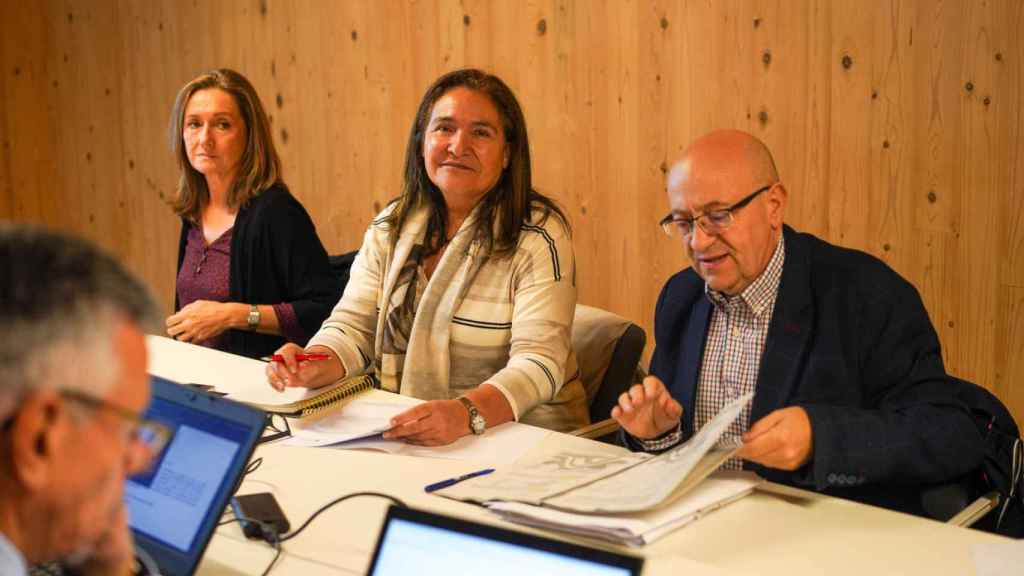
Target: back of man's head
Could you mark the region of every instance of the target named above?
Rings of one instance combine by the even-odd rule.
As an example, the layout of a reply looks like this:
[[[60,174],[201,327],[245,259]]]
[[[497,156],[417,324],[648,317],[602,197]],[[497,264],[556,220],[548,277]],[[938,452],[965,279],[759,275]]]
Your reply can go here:
[[[156,310],[146,287],[113,258],[86,241],[31,226],[0,223],[0,423],[15,412],[21,399],[34,390],[44,387],[68,388],[102,394],[117,378],[119,366],[111,352],[113,332],[117,323],[127,321],[144,331],[155,324]]]

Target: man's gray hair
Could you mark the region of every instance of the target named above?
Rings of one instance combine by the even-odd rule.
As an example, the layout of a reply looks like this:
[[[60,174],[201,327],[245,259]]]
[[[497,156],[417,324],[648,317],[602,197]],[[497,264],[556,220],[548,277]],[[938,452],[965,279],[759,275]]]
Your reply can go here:
[[[38,227],[0,222],[0,422],[13,414],[24,397],[33,390],[43,388],[75,389],[102,396],[119,377],[120,364],[113,348],[114,329],[119,322],[127,321],[146,331],[156,326],[156,308],[147,288],[112,257],[89,242]]]

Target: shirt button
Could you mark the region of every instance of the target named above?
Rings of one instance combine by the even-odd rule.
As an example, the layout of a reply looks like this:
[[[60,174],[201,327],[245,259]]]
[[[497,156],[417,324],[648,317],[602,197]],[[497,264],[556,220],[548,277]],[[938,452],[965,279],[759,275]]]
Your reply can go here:
[[[740,335],[740,329],[738,328],[733,328],[732,331],[732,336],[737,337],[741,336]]]

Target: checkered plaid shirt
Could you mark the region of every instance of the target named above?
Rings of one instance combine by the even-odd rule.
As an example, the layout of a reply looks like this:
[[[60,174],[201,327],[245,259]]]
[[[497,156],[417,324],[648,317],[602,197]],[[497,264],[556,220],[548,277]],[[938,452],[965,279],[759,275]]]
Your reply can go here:
[[[699,430],[732,400],[755,389],[763,351],[779,288],[785,255],[784,241],[781,235],[776,249],[764,272],[739,295],[729,296],[705,287],[706,294],[713,305],[698,385],[694,409],[694,429]],[[742,435],[750,426],[750,407],[748,403],[739,417],[724,433],[722,440],[739,442]],[[641,447],[649,451],[660,451],[677,444],[681,439],[681,429],[677,429],[666,436],[651,440],[640,440]],[[742,469],[742,460],[732,458],[723,467],[729,469]]]

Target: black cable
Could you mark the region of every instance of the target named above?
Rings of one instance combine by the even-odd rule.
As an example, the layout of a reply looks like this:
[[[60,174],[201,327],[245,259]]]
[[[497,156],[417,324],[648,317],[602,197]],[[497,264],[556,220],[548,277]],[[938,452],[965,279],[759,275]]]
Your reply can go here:
[[[276,554],[263,573],[263,576],[267,576],[282,554],[282,543],[295,537],[299,534],[319,515],[331,507],[339,503],[352,498],[362,496],[372,496],[387,499],[399,506],[406,508],[408,507],[402,500],[386,494],[368,491],[348,494],[331,501],[317,510],[296,530],[286,535],[281,535],[275,532],[273,525],[256,519],[242,518],[237,517],[218,523],[218,527],[237,522],[243,521],[256,523],[260,525],[263,539],[276,548]]]
[[[281,555],[282,551],[281,540],[276,538],[274,538],[271,543],[276,550],[275,556],[262,574],[262,576],[267,576],[271,570],[277,562]]]
[[[234,523],[251,523],[259,526],[263,541],[270,543],[278,539],[279,534],[275,530],[276,528],[274,523],[252,518],[237,517],[219,522],[216,527],[219,527]]]
[[[244,519],[236,517],[226,520],[222,521],[217,524],[217,527],[219,527],[233,523],[238,522],[240,522]]]
[[[259,469],[263,462],[263,457],[258,457],[251,461],[247,466],[244,472],[243,477],[248,475],[254,472]]]
[[[285,542],[295,537],[300,533],[319,515],[331,507],[341,502],[351,498],[362,496],[371,496],[383,498],[389,500],[399,506],[405,508],[409,507],[404,502],[397,498],[383,493],[369,491],[367,492],[358,492],[345,495],[334,500],[323,506],[312,514],[299,528],[289,534],[281,536],[279,542]]]

